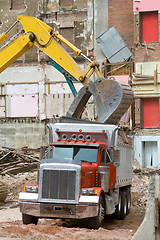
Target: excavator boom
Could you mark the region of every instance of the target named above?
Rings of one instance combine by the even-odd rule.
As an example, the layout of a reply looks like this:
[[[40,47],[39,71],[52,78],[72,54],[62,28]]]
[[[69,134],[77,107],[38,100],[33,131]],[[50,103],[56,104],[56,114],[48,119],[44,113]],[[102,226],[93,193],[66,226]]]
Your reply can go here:
[[[20,36],[14,38],[7,44],[0,48],[0,72],[4,71],[8,67],[17,59],[26,52],[34,45],[46,54],[51,60],[51,64],[57,68],[58,70],[62,72],[67,80],[72,86],[72,81],[75,80],[81,82],[84,86],[77,95],[75,91],[75,98],[67,114],[68,116],[80,118],[87,102],[91,95],[93,95],[95,102],[97,110],[98,116],[98,121],[102,123],[112,123],[116,124],[120,119],[122,115],[126,112],[130,105],[133,99],[133,93],[129,85],[120,84],[114,80],[103,79],[101,74],[99,70],[99,65],[93,61],[93,62],[89,59],[77,48],[56,32],[54,32],[52,28],[37,18],[26,16],[21,15],[17,17],[17,21],[4,33],[0,37],[0,43],[4,41],[7,37],[8,32],[12,30],[15,25],[20,22],[23,26],[23,30]],[[74,60],[62,46],[59,42],[63,43],[75,52],[78,56],[82,56],[90,62],[89,66],[85,72],[83,73],[77,64]],[[94,82],[91,81],[90,76],[95,72],[97,75],[98,79]]]

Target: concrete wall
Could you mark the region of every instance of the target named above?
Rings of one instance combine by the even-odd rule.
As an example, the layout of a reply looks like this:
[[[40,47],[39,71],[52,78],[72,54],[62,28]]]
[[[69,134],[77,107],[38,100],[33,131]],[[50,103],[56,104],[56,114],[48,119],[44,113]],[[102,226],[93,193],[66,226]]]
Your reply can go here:
[[[39,121],[31,120],[32,119],[24,120],[18,120],[15,119],[11,120],[0,120],[0,148],[5,147],[16,148],[16,149],[24,147],[34,148],[33,149],[48,145],[48,139],[47,128],[45,124]]]
[[[160,193],[160,178],[159,174],[153,174],[155,175],[151,175],[149,180],[148,195],[146,210],[145,216],[143,221],[142,223],[132,238],[132,240],[159,240],[160,238],[160,232],[159,217],[159,213]]]
[[[102,63],[104,61],[105,57],[101,50],[96,41],[96,37],[97,38],[101,35],[106,31],[108,30],[108,0],[101,0],[101,2],[98,1],[100,0],[94,0],[94,34],[94,51],[96,58],[96,60],[100,63]]]

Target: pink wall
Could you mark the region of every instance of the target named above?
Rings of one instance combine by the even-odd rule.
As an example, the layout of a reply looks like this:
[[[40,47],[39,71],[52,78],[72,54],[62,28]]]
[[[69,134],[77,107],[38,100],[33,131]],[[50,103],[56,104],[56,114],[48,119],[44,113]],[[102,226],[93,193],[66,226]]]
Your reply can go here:
[[[160,0],[143,0],[137,1],[139,0],[133,0],[133,11],[135,12],[139,11],[137,12],[151,11],[160,10]]]
[[[123,82],[128,83],[128,82],[130,79],[129,75],[115,75],[110,77],[114,77],[116,81],[121,82]]]
[[[11,117],[34,117],[38,116],[38,94],[34,95],[13,95],[11,98]]]

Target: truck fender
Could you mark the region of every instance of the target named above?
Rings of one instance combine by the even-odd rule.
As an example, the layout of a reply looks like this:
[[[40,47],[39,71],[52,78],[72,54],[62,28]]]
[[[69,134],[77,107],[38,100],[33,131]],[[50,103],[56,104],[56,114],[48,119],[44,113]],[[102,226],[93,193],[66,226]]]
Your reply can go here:
[[[98,204],[100,201],[100,197],[102,197],[103,198],[105,211],[106,211],[106,207],[105,194],[102,188],[97,188],[96,191],[97,189],[97,195],[99,196],[99,200]]]

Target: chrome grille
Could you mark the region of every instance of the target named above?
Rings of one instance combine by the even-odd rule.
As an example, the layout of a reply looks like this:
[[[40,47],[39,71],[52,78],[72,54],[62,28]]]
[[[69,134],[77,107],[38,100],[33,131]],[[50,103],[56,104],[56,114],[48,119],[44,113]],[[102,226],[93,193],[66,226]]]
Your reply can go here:
[[[42,191],[41,195],[42,199],[55,200],[75,201],[76,199],[76,170],[68,170],[64,169],[60,170],[56,169],[43,169],[42,180]]]

